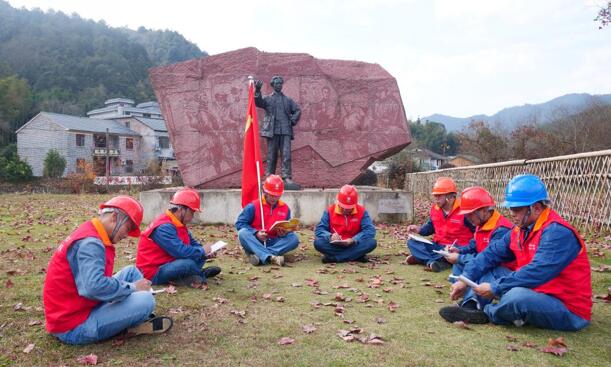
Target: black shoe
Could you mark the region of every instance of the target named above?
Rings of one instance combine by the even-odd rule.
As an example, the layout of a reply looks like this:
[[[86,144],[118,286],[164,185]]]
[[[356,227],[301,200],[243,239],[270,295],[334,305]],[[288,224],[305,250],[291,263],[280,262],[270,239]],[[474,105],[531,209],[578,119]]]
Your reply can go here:
[[[452,265],[442,258],[441,260],[433,261],[429,266],[432,272],[441,272],[448,269],[452,267]]]
[[[200,284],[200,285],[205,281],[201,276],[195,275],[190,275],[192,276],[187,276],[183,278],[172,280],[171,281],[174,285],[184,287],[189,287],[193,284]]]
[[[211,267],[203,268],[202,271],[206,279],[208,278],[212,278],[221,273],[221,268],[216,266],[209,266]]]
[[[324,255],[322,258],[322,263],[326,264],[331,263],[337,263],[337,259],[335,257],[328,255]]]
[[[301,186],[293,181],[291,178],[285,178],[283,179],[284,183],[284,189],[287,190],[292,190],[297,191],[301,190]]]
[[[478,310],[479,309],[478,304],[478,302],[474,299],[469,299],[460,306],[461,307],[464,309]]]
[[[355,261],[363,263],[368,263],[369,261],[369,259],[367,255],[363,255],[363,256],[355,260]]]
[[[448,306],[440,309],[439,313],[446,321],[451,322],[463,321],[464,322],[474,324],[484,324],[489,322],[489,318],[482,310],[472,309],[454,306]]]

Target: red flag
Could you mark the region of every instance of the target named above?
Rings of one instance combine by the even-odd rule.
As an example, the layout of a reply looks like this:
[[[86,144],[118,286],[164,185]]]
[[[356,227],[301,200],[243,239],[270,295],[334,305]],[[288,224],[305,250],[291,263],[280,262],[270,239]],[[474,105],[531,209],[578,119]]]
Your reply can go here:
[[[243,148],[242,184],[242,208],[259,197],[260,171],[262,167],[262,163],[260,154],[259,139],[259,129],[255,103],[254,102],[254,91],[253,82],[251,81],[249,87],[248,107],[247,114]]]

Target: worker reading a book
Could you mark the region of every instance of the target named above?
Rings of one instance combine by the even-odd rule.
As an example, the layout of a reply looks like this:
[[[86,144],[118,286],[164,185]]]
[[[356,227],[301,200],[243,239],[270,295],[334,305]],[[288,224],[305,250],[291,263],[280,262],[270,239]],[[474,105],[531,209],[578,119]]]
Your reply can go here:
[[[353,185],[344,185],[338,193],[336,203],[331,205],[324,211],[320,221],[316,227],[315,234],[314,246],[323,256],[322,263],[331,263],[351,261],[368,262],[367,254],[374,250],[377,245],[375,238],[376,230],[368,213],[363,206],[358,204],[358,191]]]
[[[192,220],[195,213],[200,211],[201,200],[198,192],[190,188],[184,188],[177,191],[170,200],[169,208],[152,221],[139,237],[136,265],[147,279],[151,280],[153,285],[173,283],[174,285],[199,287],[210,278],[215,276],[221,272],[221,268],[214,266],[203,268],[207,258],[213,255],[212,244],[203,245],[193,238],[187,226]]]
[[[243,208],[236,221],[235,226],[238,233],[238,239],[251,264],[256,266],[270,263],[280,266],[284,265],[285,260],[283,255],[295,249],[299,243],[299,239],[293,231],[299,227],[299,221],[291,218],[290,207],[280,199],[284,190],[284,184],[282,178],[277,175],[269,175],[263,183],[263,192],[261,200],[257,199]]]

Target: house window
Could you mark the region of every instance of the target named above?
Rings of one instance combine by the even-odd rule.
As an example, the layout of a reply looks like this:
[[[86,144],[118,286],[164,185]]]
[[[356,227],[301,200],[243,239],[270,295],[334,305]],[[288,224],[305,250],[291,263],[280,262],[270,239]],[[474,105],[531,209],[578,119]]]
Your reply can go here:
[[[126,160],[125,163],[125,173],[132,173],[133,171],[133,160]]]
[[[94,140],[96,149],[97,148],[105,148],[107,147],[106,142],[106,136],[104,135],[94,135]]]
[[[81,158],[77,158],[76,161],[76,170],[75,168],[76,173],[82,173],[85,171],[86,163],[85,159]]]
[[[126,138],[126,150],[133,150],[133,138]]]
[[[125,121],[125,127],[130,128],[130,122],[129,121]]]
[[[159,148],[164,149],[168,149],[169,147],[169,138],[167,137],[160,137],[159,136],[158,141]]]
[[[85,145],[85,135],[83,134],[76,134],[76,146],[77,146],[81,147]]]
[[[151,114],[149,113],[143,113],[143,117],[148,118],[152,117],[151,116]]]

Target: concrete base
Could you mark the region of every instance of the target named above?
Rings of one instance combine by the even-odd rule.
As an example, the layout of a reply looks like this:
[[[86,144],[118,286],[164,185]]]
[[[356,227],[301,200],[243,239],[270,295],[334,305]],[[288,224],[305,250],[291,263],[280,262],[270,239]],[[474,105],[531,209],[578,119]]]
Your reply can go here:
[[[366,186],[358,187],[360,204],[364,205],[374,222],[397,223],[412,222],[413,218],[413,194],[403,191]],[[234,224],[237,217],[241,211],[241,189],[204,189],[199,191],[202,202],[202,212],[196,215],[193,222],[207,224]],[[304,225],[314,225],[318,223],[326,207],[335,201],[338,189],[305,189],[300,191],[285,191],[281,199],[287,203],[291,210],[292,217],[299,218]],[[140,200],[144,207],[144,222],[148,223],[167,208],[170,198],[180,188],[164,188],[140,193]]]

